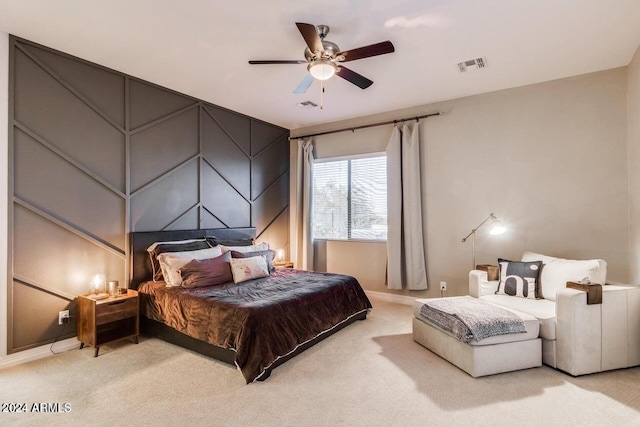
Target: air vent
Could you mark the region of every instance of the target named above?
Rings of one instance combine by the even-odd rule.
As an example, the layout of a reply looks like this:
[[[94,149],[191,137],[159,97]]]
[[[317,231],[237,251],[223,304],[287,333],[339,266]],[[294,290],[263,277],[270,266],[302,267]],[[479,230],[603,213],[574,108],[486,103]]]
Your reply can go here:
[[[486,57],[481,57],[461,62],[457,64],[460,72],[465,72],[480,69],[486,67]]]
[[[318,105],[311,101],[306,101],[296,104],[299,108],[303,108],[308,109],[317,107]]]

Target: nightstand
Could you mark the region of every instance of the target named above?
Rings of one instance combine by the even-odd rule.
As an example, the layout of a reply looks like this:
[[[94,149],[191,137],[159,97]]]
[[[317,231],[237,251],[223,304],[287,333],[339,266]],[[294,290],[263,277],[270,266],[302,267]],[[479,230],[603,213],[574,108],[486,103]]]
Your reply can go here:
[[[294,267],[294,266],[293,262],[284,262],[282,263],[274,263],[273,265],[276,270],[289,269],[293,269]]]
[[[99,346],[123,339],[132,338],[137,345],[139,332],[139,300],[137,291],[128,289],[126,294],[98,300],[91,298],[91,294],[78,296],[78,311],[77,334],[81,343],[80,350],[86,345],[95,347],[94,357],[98,357]]]

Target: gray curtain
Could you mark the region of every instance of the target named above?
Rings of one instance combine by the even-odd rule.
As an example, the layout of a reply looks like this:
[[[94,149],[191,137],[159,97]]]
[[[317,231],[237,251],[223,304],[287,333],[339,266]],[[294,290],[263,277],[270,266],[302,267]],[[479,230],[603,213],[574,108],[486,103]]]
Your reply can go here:
[[[297,194],[297,230],[299,238],[297,243],[298,264],[296,268],[307,270],[314,270],[314,252],[312,236],[312,217],[311,213],[312,209],[311,190],[312,182],[314,157],[313,152],[313,141],[309,138],[298,140],[297,161],[296,190]]]
[[[423,225],[421,179],[419,123],[416,123],[412,130],[408,125],[404,124],[401,130],[395,125],[386,151],[387,155],[387,178],[388,228],[387,251],[388,255],[387,276],[387,285],[389,289],[396,289],[423,290],[428,289],[425,247],[423,236]]]

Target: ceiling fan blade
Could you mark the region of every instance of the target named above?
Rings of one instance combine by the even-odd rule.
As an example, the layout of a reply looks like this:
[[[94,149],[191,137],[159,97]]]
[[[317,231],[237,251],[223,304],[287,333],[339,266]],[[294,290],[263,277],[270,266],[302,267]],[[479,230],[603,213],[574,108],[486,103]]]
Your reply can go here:
[[[314,80],[313,76],[309,73],[308,73],[295,89],[293,93],[296,94],[300,94],[305,93],[310,86],[313,82]]]
[[[268,64],[305,64],[308,62],[305,60],[251,60],[250,59],[249,64],[259,65]]]
[[[337,56],[343,56],[346,58],[342,62],[346,62],[365,58],[375,56],[391,53],[395,51],[393,44],[389,41],[388,41],[378,43],[338,53]]]
[[[324,48],[315,25],[304,23],[296,23],[296,27],[297,26],[307,45],[312,53],[318,52],[324,52]]]
[[[339,69],[335,74],[346,80],[361,88],[361,89],[365,89],[372,85],[374,82],[365,77],[341,65],[340,65]]]

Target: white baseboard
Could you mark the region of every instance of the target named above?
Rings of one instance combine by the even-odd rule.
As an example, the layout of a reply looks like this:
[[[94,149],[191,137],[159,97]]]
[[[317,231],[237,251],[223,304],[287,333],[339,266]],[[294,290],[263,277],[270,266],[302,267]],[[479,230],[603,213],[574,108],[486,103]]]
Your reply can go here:
[[[402,304],[407,305],[412,305],[416,298],[411,296],[395,294],[388,293],[375,291],[365,290],[365,293],[369,296],[389,302]]]
[[[51,344],[47,344],[39,347],[3,356],[0,356],[0,369],[18,365],[53,355],[51,351]],[[56,342],[53,346],[53,350],[57,353],[79,348],[79,342],[75,336],[62,341]]]

